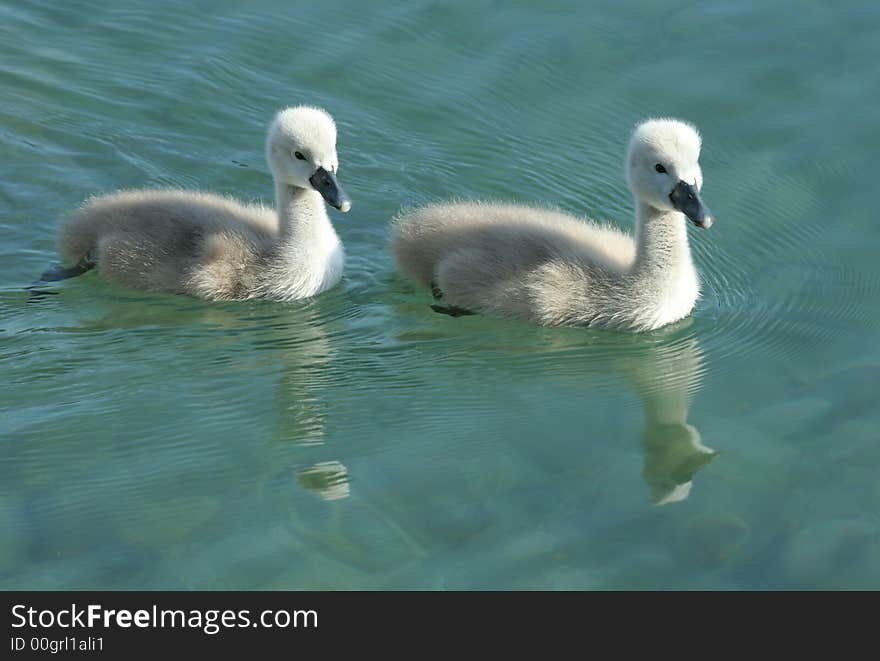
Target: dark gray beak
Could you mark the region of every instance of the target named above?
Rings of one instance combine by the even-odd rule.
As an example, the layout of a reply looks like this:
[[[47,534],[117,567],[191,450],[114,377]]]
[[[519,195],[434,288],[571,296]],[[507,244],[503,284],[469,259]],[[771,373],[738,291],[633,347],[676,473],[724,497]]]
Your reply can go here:
[[[679,181],[670,194],[669,197],[675,209],[683,213],[697,226],[704,229],[708,229],[713,224],[714,220],[710,211],[703,203],[696,188],[692,185],[684,181]]]
[[[342,212],[348,212],[351,207],[351,201],[339,185],[335,175],[321,166],[317,170],[309,179],[314,189],[320,193],[327,203]]]

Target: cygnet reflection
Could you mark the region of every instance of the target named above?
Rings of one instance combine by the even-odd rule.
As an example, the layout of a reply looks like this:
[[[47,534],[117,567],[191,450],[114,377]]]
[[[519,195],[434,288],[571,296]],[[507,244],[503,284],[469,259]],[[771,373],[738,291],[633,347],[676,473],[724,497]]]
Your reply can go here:
[[[704,372],[702,352],[695,337],[689,337],[668,344],[650,345],[618,361],[616,366],[623,377],[641,399],[645,418],[645,426],[642,436],[644,463],[642,475],[654,504],[661,505],[684,500],[689,496],[695,474],[714,459],[717,453],[703,444],[699,431],[687,421],[693,396],[699,390]]]

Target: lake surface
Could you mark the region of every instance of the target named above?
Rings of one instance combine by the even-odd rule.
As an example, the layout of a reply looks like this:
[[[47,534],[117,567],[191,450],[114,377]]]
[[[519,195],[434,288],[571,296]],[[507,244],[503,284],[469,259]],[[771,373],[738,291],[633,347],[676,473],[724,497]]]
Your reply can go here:
[[[877,206],[880,3],[864,2],[533,3],[529,2],[152,2],[5,2],[0,12],[0,588],[580,588],[880,588],[880,280]],[[623,179],[622,156],[632,126],[648,116],[676,116],[693,122],[703,131],[704,198],[718,218],[710,232],[689,231],[704,291],[692,318],[648,335],[546,328],[483,317],[452,318],[431,312],[429,295],[398,276],[387,249],[389,219],[401,207],[455,196],[543,203],[631,228],[634,209]],[[325,106],[339,123],[340,179],[354,202],[351,214],[331,214],[349,255],[342,284],[316,299],[294,303],[213,303],[126,290],[93,273],[52,286],[55,293],[33,301],[23,289],[58,257],[54,242],[60,220],[90,195],[130,186],[201,188],[271,202],[272,184],[262,155],[265,128],[277,108],[303,102]]]

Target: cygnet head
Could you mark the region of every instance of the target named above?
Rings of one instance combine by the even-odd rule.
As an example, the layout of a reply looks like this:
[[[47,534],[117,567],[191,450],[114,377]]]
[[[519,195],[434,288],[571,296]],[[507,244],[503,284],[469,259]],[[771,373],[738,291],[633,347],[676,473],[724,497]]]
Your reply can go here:
[[[702,184],[702,174],[699,163],[701,140],[697,130],[687,123],[672,119],[653,119],[640,124],[636,129],[630,141],[627,157],[627,179],[633,195],[640,201],[662,211],[678,211],[684,214],[698,227],[709,228],[714,220],[708,208],[703,204],[699,194]]]
[[[269,129],[266,148],[268,164],[276,181],[290,186],[318,191],[330,205],[343,212],[350,211],[351,202],[337,181],[338,159],[336,149],[336,125],[331,116],[322,109],[306,106],[298,106],[279,111]]]

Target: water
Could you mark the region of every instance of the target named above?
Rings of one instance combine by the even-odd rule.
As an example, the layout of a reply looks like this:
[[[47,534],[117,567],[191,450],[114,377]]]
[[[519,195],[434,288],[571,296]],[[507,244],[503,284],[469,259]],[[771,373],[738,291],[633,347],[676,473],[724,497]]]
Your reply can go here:
[[[540,3],[520,2],[180,3],[8,2],[0,6],[0,412],[0,585],[4,588],[880,588],[880,410],[880,279],[876,257],[876,100],[880,87],[880,7],[867,2]],[[705,294],[691,318],[666,330],[640,335],[537,327],[480,317],[453,319],[430,312],[428,296],[397,276],[387,250],[388,220],[401,206],[456,196],[537,202],[631,226],[632,206],[621,175],[624,144],[634,123],[653,114],[678,116],[698,124],[704,135],[705,198],[718,217],[712,231],[691,234]],[[265,126],[276,108],[301,101],[326,106],[340,124],[341,179],[355,203],[351,214],[333,217],[349,254],[345,278],[337,289],[305,303],[213,303],[125,290],[91,274],[56,286],[58,294],[32,304],[21,290],[57,256],[53,243],[60,219],[90,194],[137,186],[200,187],[249,199],[272,197],[262,149]]]

